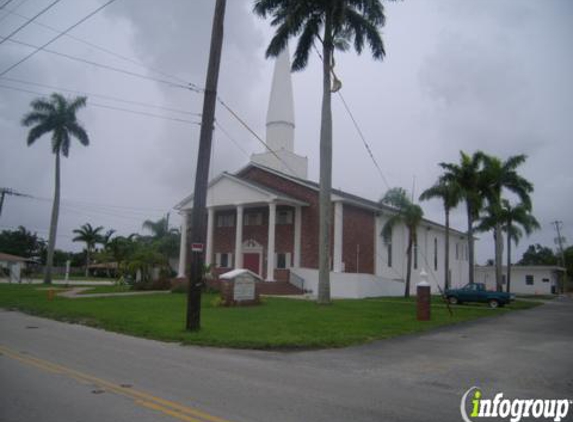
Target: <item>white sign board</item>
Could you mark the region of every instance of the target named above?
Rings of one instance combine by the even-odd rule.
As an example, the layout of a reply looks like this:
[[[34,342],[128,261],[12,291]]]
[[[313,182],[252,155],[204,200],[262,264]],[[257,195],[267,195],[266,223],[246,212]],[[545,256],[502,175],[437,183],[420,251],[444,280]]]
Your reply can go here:
[[[233,299],[236,301],[255,300],[255,280],[250,274],[246,273],[236,276],[234,279],[234,284]]]

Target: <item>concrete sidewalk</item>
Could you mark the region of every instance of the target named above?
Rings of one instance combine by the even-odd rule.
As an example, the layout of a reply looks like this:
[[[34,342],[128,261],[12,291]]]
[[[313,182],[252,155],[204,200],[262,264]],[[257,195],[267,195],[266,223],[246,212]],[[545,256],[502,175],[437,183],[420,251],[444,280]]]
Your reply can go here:
[[[168,290],[166,291],[133,291],[129,292],[107,293],[81,294],[80,293],[85,291],[89,291],[91,287],[80,287],[76,288],[72,288],[72,289],[57,293],[57,296],[64,297],[70,299],[92,298],[111,297],[136,296],[146,295],[161,294],[167,294],[172,292]]]

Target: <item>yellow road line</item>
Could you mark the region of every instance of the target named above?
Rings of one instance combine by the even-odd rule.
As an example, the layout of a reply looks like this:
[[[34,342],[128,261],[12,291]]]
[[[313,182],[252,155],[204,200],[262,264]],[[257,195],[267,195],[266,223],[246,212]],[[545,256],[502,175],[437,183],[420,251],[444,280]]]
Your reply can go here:
[[[95,384],[111,392],[131,398],[137,404],[166,414],[183,421],[190,422],[230,422],[226,420],[209,414],[194,408],[188,407],[175,402],[158,397],[142,391],[131,388],[127,388],[76,370],[57,364],[9,349],[5,346],[0,345],[0,352],[9,357],[22,363],[28,364],[49,372],[65,375],[84,383],[86,382]]]

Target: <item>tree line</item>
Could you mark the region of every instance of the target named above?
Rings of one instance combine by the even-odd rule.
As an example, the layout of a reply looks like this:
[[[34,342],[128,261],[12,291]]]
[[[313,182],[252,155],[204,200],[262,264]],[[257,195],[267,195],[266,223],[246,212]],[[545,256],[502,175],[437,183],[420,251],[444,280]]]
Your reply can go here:
[[[89,275],[90,264],[109,264],[101,271],[108,276],[134,278],[138,272],[141,276],[141,283],[152,282],[152,270],[157,268],[164,277],[169,277],[173,275],[168,260],[178,255],[180,236],[179,230],[168,226],[168,218],[164,217],[156,221],[146,220],[141,227],[150,234],[133,233],[128,236],[114,235],[116,230],[110,229],[106,231],[103,226],[94,227],[89,222],[74,230],[73,242],[84,243],[84,251],[77,253],[55,249],[52,255],[52,264],[56,267],[64,267],[69,260],[72,268],[83,268],[85,276]],[[0,232],[0,251],[30,259],[43,266],[48,265],[48,242],[36,233],[29,231],[21,225],[15,230],[4,230]]]

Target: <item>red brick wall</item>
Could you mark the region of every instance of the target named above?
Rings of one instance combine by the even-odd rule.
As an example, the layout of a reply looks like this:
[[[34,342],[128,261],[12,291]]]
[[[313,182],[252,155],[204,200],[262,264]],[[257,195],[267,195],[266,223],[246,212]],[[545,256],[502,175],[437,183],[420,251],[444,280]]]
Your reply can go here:
[[[268,239],[268,231],[269,211],[268,207],[260,207],[256,208],[244,208],[243,214],[262,212],[262,225],[243,225],[243,242],[249,239],[251,239],[262,245],[263,249],[263,272],[262,277],[266,278],[266,274]],[[217,227],[217,216],[225,214],[230,214],[235,215],[235,224],[237,224],[235,210],[215,212],[215,217],[213,239],[213,253],[235,253],[235,241],[236,227]],[[276,225],[275,238],[275,253],[291,253],[291,258],[294,251],[294,213],[293,216],[293,224]],[[276,210],[290,209],[294,212],[294,208],[285,206],[279,206]]]
[[[305,202],[310,205],[302,207],[301,244],[301,266],[308,268],[318,268],[318,231],[319,215],[318,192],[316,191],[255,167],[250,167],[240,176],[284,193],[287,195]],[[279,226],[277,226],[277,252],[288,252],[291,250],[278,250]],[[285,239],[292,239],[292,236],[286,236]],[[293,248],[292,244],[283,246]],[[294,231],[294,225],[288,226]]]
[[[234,253],[235,245],[235,238],[236,228],[235,226],[229,227],[218,227],[218,216],[223,215],[235,215],[235,224],[237,224],[236,217],[236,211],[234,210],[215,211],[213,226],[213,262],[216,262],[216,253]]]
[[[343,244],[342,259],[345,264],[345,272],[353,273],[358,272],[363,273],[374,274],[375,251],[374,247],[375,216],[374,212],[345,204],[343,211]],[[359,254],[357,258],[357,245],[359,245]]]

